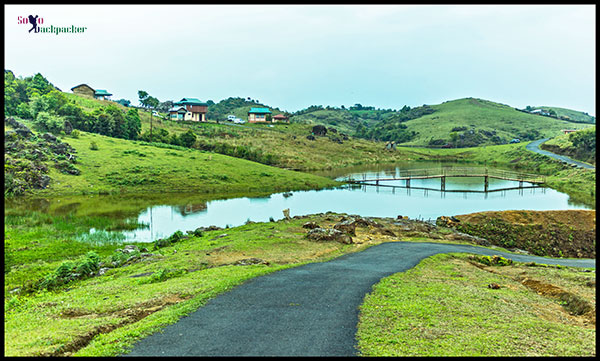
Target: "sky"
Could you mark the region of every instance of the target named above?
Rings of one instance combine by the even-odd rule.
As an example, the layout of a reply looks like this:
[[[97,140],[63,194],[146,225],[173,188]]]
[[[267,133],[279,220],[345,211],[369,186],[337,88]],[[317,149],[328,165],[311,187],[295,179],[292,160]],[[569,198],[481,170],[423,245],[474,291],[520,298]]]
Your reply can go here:
[[[466,97],[486,99],[519,108],[527,106],[556,106],[595,114],[596,44],[595,5],[118,5],[20,5],[5,5],[5,68],[24,78],[39,72],[64,92],[82,83],[111,92],[113,100],[124,98],[138,105],[138,90],[144,90],[161,101],[190,97],[217,102],[230,97],[251,98],[267,105],[291,112],[315,105],[348,107],[358,103],[384,109],[433,104]],[[18,22],[30,14],[43,19],[42,27],[87,27],[83,33],[28,33],[32,25]]]

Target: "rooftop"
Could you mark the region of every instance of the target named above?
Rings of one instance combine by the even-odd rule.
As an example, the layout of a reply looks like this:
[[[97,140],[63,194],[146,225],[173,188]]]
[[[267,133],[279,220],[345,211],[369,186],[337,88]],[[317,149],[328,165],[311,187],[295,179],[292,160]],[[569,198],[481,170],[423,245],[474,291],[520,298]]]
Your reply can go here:
[[[271,111],[267,108],[251,108],[249,112],[247,113],[264,114],[271,113]]]
[[[106,90],[98,89],[96,90],[95,91],[95,95],[100,95],[109,96],[113,94],[107,92]]]
[[[183,98],[178,102],[172,103],[175,105],[194,105],[207,106],[208,104],[203,102],[196,98]]]

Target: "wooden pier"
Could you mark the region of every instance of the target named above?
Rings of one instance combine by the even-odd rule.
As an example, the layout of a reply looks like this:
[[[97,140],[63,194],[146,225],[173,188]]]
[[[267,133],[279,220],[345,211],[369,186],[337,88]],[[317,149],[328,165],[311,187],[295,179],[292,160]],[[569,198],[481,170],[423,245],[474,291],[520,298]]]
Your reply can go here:
[[[524,183],[529,183],[539,187],[545,183],[545,177],[538,175],[510,171],[498,170],[491,170],[479,168],[474,168],[459,168],[421,169],[402,170],[394,176],[382,178],[382,177],[367,179],[363,174],[363,179],[356,179],[348,178],[347,183],[355,184],[381,186],[389,186],[380,183],[394,181],[405,181],[405,187],[410,189],[410,181],[413,179],[429,179],[438,178],[441,180],[440,191],[446,191],[446,178],[453,177],[482,177],[484,180],[484,192],[489,192],[489,179],[492,178],[511,181],[519,181],[519,187],[512,187],[512,189],[527,188],[531,188],[531,186],[524,187]]]

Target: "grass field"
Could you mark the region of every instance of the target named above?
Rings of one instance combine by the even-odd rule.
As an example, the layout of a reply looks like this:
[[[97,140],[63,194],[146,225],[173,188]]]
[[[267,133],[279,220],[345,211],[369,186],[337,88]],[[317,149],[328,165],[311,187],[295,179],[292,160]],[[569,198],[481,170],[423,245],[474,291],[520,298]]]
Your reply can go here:
[[[24,285],[54,271],[67,259],[76,260],[82,258],[80,248],[94,251],[107,263],[124,245],[116,243],[91,246],[76,240],[73,236],[85,226],[96,225],[90,218],[74,217],[73,224],[67,225],[71,219],[62,217],[48,217],[37,214],[12,215],[8,219],[11,229],[7,236],[8,242],[20,246],[11,253],[19,260],[5,276],[5,355],[12,356],[60,355],[97,356],[115,355],[124,351],[134,341],[194,310],[209,299],[250,278],[307,262],[322,261],[350,252],[361,250],[379,241],[348,245],[335,242],[310,243],[305,237],[306,230],[301,227],[307,221],[316,221],[323,225],[332,225],[332,221],[325,221],[322,216],[312,216],[285,221],[257,223],[222,230],[206,231],[201,235],[182,240],[171,246],[153,250],[152,244],[136,244],[140,247],[148,247],[153,255],[109,270],[105,275],[73,282],[55,290],[30,293],[14,292],[15,288],[26,289]],[[50,257],[40,250],[62,243],[63,253]],[[267,263],[248,265],[235,263],[250,258],[259,258]]]
[[[329,213],[273,222],[251,223],[242,226],[193,234],[167,246],[155,249],[152,244],[136,244],[139,248],[147,247],[144,258],[138,251],[130,261],[120,251],[125,245],[117,243],[87,244],[76,237],[85,227],[118,226],[105,220],[88,217],[47,216],[36,213],[10,213],[7,218],[11,231],[6,235],[11,248],[10,256],[19,259],[5,276],[5,356],[115,356],[125,352],[135,341],[156,331],[203,305],[207,300],[253,277],[311,262],[323,261],[381,243],[398,240],[452,243],[470,243],[442,227],[430,232],[419,222],[397,225],[394,219],[373,219],[397,236],[382,235],[380,227],[358,227],[352,244],[307,241],[303,224],[312,221],[328,229],[344,215]],[[585,355],[595,349],[591,343],[596,329],[574,327],[566,322],[572,319],[565,315],[556,322],[541,322],[536,312],[561,309],[556,300],[547,300],[524,288],[513,294],[519,282],[475,267],[461,256],[438,256],[423,261],[416,269],[391,277],[402,280],[383,281],[365,301],[359,326],[359,345],[364,355],[431,355],[476,354],[487,355],[573,354]],[[56,273],[66,261],[77,262],[92,250],[109,268],[105,274],[73,281],[51,290],[26,291],[39,279]],[[591,291],[581,285],[595,280],[595,274],[552,268],[521,268],[512,270],[511,277],[524,270],[533,278],[558,286],[585,299],[587,303],[595,306]],[[524,336],[524,329],[531,326],[526,343],[515,348],[502,348],[514,341],[513,332]],[[392,305],[406,307],[409,313],[398,319],[399,310],[389,310]],[[485,349],[486,341],[508,338],[492,348]],[[501,290],[491,290],[486,287],[491,281],[502,285]],[[540,331],[552,330],[550,342]],[[475,340],[471,348],[462,346],[469,339]],[[410,350],[399,348],[408,339]],[[110,261],[120,259],[120,265],[110,266]],[[57,255],[43,254],[53,247]],[[491,329],[488,340],[483,338],[487,329]],[[540,351],[536,345],[550,345]],[[583,324],[586,318],[573,318]],[[448,339],[455,331],[456,338]]]
[[[450,134],[455,127],[465,127],[469,129],[482,130],[490,132],[495,132],[497,136],[508,141],[514,138],[521,138],[519,134],[535,131],[539,131],[540,137],[553,137],[560,134],[561,129],[582,129],[591,125],[587,124],[574,123],[542,116],[529,114],[515,110],[513,107],[485,100],[472,98],[465,98],[431,106],[436,112],[416,119],[410,120],[405,123],[409,130],[419,132],[418,136],[403,144],[425,146],[433,139],[443,139],[450,140]]]
[[[525,264],[515,264],[507,266],[486,266],[464,254],[445,254],[427,258],[414,268],[382,280],[365,299],[360,311],[357,338],[361,356],[594,356],[596,352],[595,307],[595,271],[587,272],[572,268],[531,267]],[[499,289],[489,288],[492,284],[498,285]]]
[[[49,188],[35,192],[36,196],[80,194],[136,193],[140,194],[193,192],[198,193],[215,193],[302,190],[335,186],[337,183],[326,178],[272,167],[245,160],[188,148],[119,139],[81,131],[79,137],[63,136],[62,140],[76,149],[78,162],[76,166],[82,173],[77,176],[61,173],[49,166],[49,174],[53,181]],[[92,150],[92,143],[96,144],[97,150]]]

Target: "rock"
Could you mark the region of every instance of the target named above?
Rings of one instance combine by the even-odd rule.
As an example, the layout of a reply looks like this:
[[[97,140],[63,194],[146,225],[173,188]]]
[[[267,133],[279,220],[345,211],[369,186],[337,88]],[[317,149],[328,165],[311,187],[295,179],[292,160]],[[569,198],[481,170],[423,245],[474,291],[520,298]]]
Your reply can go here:
[[[351,237],[345,233],[336,229],[315,228],[311,230],[307,233],[307,238],[312,241],[320,242],[324,242],[333,241],[345,244],[352,244],[353,242]]]
[[[267,265],[271,264],[267,261],[263,260],[259,258],[247,258],[245,259],[239,260],[232,263],[230,264],[235,265],[243,265],[241,266],[249,265],[253,265],[262,264]]]
[[[73,129],[73,127],[71,123],[67,120],[64,121],[63,129],[65,133],[65,134],[70,135],[72,133]]]
[[[15,129],[15,131],[18,135],[28,139],[29,138],[34,134],[26,127],[22,127],[24,128],[19,128]]]
[[[109,269],[110,271],[110,268],[106,267],[102,267],[104,268],[100,268],[98,272],[98,276],[104,275]]]
[[[345,221],[338,223],[333,226],[333,228],[337,230],[345,233],[349,235],[354,236],[356,235],[355,231],[356,225],[356,223],[354,219],[350,219]]]
[[[313,141],[317,139],[312,135],[308,135],[306,138],[309,140]]]
[[[53,134],[49,133],[44,133],[42,136],[42,138],[50,142],[57,142],[58,139]]]
[[[131,253],[138,252],[138,253],[140,252],[138,247],[134,245],[127,245],[120,251],[123,253],[129,254]]]
[[[307,222],[302,225],[303,228],[312,229],[319,228],[321,227],[314,222]]]
[[[396,234],[392,231],[390,229],[384,228],[380,228],[379,231],[380,234],[389,236],[394,237],[396,237]]]
[[[325,126],[321,125],[314,125],[312,129],[312,134],[316,136],[325,136],[327,133],[327,129]]]

